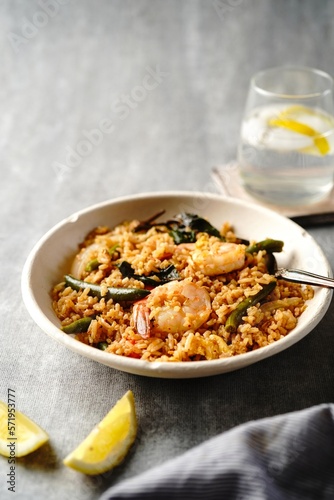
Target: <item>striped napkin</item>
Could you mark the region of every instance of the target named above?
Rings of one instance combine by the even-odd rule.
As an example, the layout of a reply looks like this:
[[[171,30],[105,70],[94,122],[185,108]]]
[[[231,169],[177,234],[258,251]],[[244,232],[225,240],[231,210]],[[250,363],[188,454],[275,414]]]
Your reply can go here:
[[[323,404],[303,410],[254,421],[241,425],[219,435],[190,450],[178,457],[137,476],[113,486],[103,494],[100,500],[118,499],[191,500],[203,499],[208,500],[244,500],[334,500],[334,404]]]

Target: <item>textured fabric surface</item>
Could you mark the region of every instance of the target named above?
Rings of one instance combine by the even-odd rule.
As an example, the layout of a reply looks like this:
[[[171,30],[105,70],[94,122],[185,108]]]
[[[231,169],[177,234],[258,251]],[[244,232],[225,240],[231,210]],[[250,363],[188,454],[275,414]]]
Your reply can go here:
[[[210,440],[179,457],[130,480],[116,486],[102,495],[101,500],[131,499],[135,500],[154,499],[197,500],[195,499],[217,500],[222,499],[269,500],[332,500],[334,496],[334,405],[322,405],[305,410],[252,422],[237,427]]]

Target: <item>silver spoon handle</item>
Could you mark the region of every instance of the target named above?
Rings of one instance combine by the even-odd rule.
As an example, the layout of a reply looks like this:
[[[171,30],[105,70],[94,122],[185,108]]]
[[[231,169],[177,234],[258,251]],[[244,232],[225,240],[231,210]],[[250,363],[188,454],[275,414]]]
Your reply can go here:
[[[322,276],[317,275],[309,272],[296,269],[292,269],[280,268],[275,273],[275,277],[281,279],[287,280],[288,281],[317,286],[321,286],[330,288],[334,288],[334,279]]]

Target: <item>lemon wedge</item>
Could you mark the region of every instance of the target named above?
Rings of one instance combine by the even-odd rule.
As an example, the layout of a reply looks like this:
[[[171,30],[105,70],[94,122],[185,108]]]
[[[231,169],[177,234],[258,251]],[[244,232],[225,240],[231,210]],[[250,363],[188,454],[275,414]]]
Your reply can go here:
[[[120,463],[124,459],[135,439],[137,434],[137,422],[135,408],[135,403],[133,393],[129,390],[115,405],[110,411],[73,452],[72,452],[62,461],[65,465],[85,474],[94,475],[103,473],[111,469]]]
[[[0,454],[7,457],[23,457],[33,452],[49,440],[48,434],[28,417],[22,413],[13,409],[9,409],[6,403],[0,401]]]
[[[278,116],[269,120],[269,125],[273,127],[285,128],[299,134],[313,138],[313,142],[318,152],[322,155],[328,154],[330,150],[329,142],[323,134],[319,132],[309,125],[298,120],[301,118],[307,116],[316,117],[320,119],[322,123],[328,121],[327,117],[321,113],[316,113],[315,111],[303,106],[296,105],[290,107],[278,114]]]

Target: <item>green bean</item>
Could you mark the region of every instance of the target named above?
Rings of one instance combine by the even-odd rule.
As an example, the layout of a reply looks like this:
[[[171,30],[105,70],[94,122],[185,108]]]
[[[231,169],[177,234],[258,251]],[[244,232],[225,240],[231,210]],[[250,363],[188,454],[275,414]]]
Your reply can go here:
[[[271,253],[276,252],[281,252],[283,248],[284,242],[279,240],[274,240],[269,238],[249,246],[245,249],[246,253],[256,253],[260,251],[261,250],[266,250],[266,251]]]
[[[238,327],[242,320],[242,317],[245,316],[248,308],[253,306],[265,299],[274,289],[276,285],[276,281],[271,281],[271,282],[263,286],[263,287],[258,293],[254,295],[249,297],[240,303],[236,308],[229,316],[225,324],[225,328],[228,333],[235,333]]]
[[[100,264],[101,263],[97,260],[99,259],[93,259],[87,263],[85,267],[85,271],[88,272],[90,272],[96,269],[97,269]]]
[[[83,317],[61,328],[64,332],[68,334],[79,333],[83,333],[88,331],[88,328],[93,318],[94,317]]]
[[[69,275],[65,275],[65,281],[66,285],[77,291],[82,290],[89,288],[89,294],[96,297],[100,298],[104,298],[107,300],[112,299],[116,302],[129,301],[135,301],[143,298],[150,293],[148,290],[137,288],[124,288],[108,287],[106,295],[102,295],[102,291],[101,286],[80,280],[77,279]]]
[[[102,341],[98,343],[97,342],[97,347],[99,350],[103,350],[103,351],[107,349],[109,345],[107,342],[103,341]]]
[[[277,262],[275,256],[271,253],[266,253],[266,254],[264,257],[264,261],[266,265],[267,270],[269,274],[274,275],[277,270]]]

